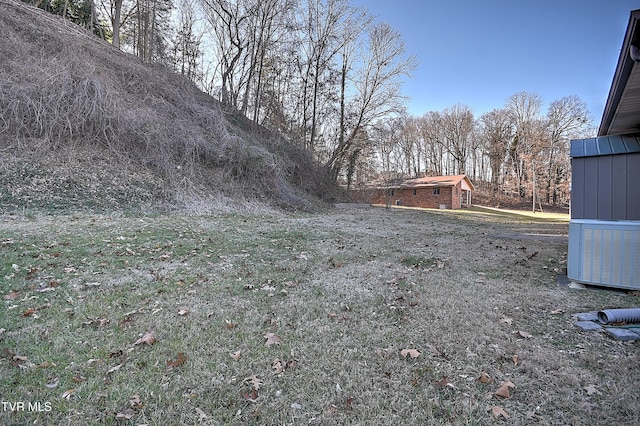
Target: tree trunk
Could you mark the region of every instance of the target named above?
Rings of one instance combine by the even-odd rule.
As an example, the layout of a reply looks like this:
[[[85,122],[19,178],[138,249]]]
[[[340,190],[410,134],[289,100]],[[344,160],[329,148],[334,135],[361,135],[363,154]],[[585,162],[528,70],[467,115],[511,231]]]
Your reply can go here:
[[[115,0],[112,21],[111,20],[113,30],[112,37],[112,45],[119,49],[120,47],[120,30],[121,12],[123,0]]]

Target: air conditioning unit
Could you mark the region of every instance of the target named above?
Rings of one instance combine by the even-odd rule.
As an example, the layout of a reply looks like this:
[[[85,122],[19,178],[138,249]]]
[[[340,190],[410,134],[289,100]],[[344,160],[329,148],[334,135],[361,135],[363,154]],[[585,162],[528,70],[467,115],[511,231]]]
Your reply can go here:
[[[578,219],[571,219],[569,227],[568,278],[577,282],[601,286],[629,289],[640,290],[640,221],[609,221]]]

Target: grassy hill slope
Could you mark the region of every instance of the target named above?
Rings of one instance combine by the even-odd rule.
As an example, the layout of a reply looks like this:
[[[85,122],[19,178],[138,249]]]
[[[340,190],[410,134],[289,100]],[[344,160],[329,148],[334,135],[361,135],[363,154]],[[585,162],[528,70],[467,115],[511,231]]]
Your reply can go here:
[[[4,212],[26,209],[103,209],[163,206],[202,210],[232,210],[252,205],[266,205],[297,209],[312,209],[320,193],[328,184],[321,171],[305,153],[275,135],[256,129],[240,117],[224,112],[218,102],[202,92],[193,84],[163,68],[142,63],[137,57],[122,52],[73,24],[18,1],[0,0],[0,59],[0,207]]]

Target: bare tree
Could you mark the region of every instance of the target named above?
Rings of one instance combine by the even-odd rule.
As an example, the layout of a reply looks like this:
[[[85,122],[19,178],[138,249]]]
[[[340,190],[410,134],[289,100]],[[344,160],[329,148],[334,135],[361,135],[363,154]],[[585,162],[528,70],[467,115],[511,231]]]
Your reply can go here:
[[[506,158],[509,145],[513,138],[512,129],[508,113],[505,109],[496,109],[484,114],[480,117],[481,129],[484,141],[484,154],[488,159],[491,172],[491,182],[493,191],[497,191],[501,180],[503,166]]]
[[[423,149],[423,156],[425,163],[425,170],[428,174],[439,175],[443,175],[444,153],[444,142],[445,137],[443,132],[442,113],[433,111],[427,113],[420,117],[419,124],[422,137]]]
[[[201,47],[204,34],[202,30],[198,28],[199,21],[196,0],[180,0],[177,9],[177,31],[172,41],[173,47],[173,60],[174,66],[182,75],[195,82],[202,80],[198,69],[200,65]]]
[[[363,60],[361,66],[357,71],[353,87],[355,95],[348,108],[349,114],[348,133],[344,140],[335,147],[326,165],[332,172],[334,179],[338,177],[343,167],[347,155],[355,143],[360,131],[376,120],[403,112],[404,108],[403,102],[404,98],[400,90],[402,78],[409,76],[416,64],[415,57],[405,56],[405,47],[400,34],[387,24],[378,24],[371,28],[367,47],[363,52]]]
[[[510,163],[515,180],[519,197],[524,198],[525,194],[524,180],[526,179],[526,156],[531,154],[537,127],[540,125],[540,111],[542,103],[542,98],[538,95],[525,92],[518,92],[507,99],[506,107],[514,130],[512,139],[508,151]]]
[[[550,104],[546,117],[546,122],[548,134],[547,140],[548,144],[544,149],[546,156],[546,168],[543,175],[546,182],[545,189],[545,202],[557,204],[559,187],[563,182],[568,185],[569,171],[569,139],[586,136],[590,128],[589,112],[585,102],[576,96],[568,96],[555,101]]]
[[[221,89],[220,100],[224,105],[237,109],[238,105],[239,92],[236,80],[240,74],[239,69],[243,56],[249,44],[248,35],[248,21],[253,5],[249,0],[202,0],[204,11],[214,35],[218,67],[217,71],[220,75],[220,85]]]
[[[318,134],[322,125],[321,116],[325,114],[325,107],[333,105],[332,98],[338,97],[336,91],[339,86],[337,79],[339,72],[337,63],[338,55],[342,52],[342,67],[348,66],[348,61],[351,50],[349,44],[353,41],[352,31],[362,25],[356,20],[357,10],[350,5],[348,0],[305,0],[298,14],[298,42],[299,50],[296,60],[301,82],[301,95],[299,99],[301,116],[301,125],[305,147],[315,153]]]
[[[442,120],[445,138],[444,143],[448,152],[455,162],[451,172],[458,174],[466,173],[466,166],[471,140],[472,133],[474,128],[474,118],[473,113],[469,107],[461,104],[457,104],[450,108],[445,109],[442,115]]]

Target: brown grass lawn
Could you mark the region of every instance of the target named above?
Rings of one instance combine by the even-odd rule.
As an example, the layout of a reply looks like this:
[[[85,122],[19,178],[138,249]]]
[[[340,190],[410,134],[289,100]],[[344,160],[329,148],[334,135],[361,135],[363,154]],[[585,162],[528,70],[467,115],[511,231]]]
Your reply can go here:
[[[40,424],[145,424],[149,425],[290,424],[640,424],[638,343],[623,343],[596,332],[584,332],[572,325],[573,313],[638,305],[639,297],[609,290],[572,290],[558,286],[555,272],[565,267],[567,222],[500,214],[375,208],[342,209],[315,215],[129,216],[125,215],[3,216],[0,220],[0,277],[3,308],[0,312],[0,423],[7,425]]]

